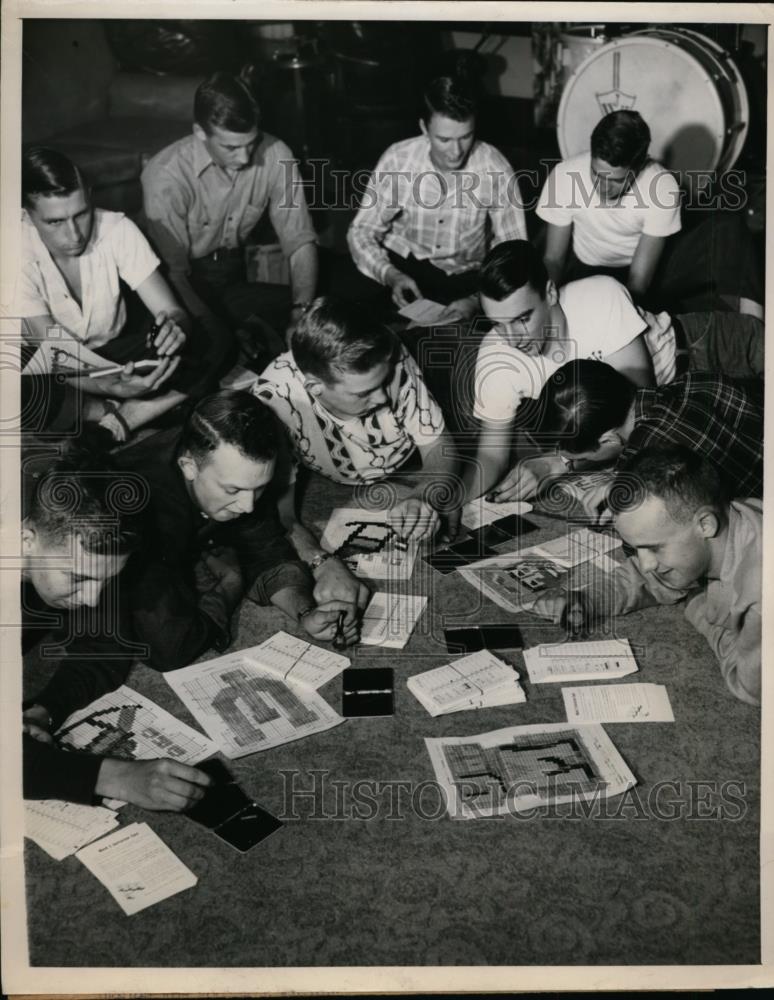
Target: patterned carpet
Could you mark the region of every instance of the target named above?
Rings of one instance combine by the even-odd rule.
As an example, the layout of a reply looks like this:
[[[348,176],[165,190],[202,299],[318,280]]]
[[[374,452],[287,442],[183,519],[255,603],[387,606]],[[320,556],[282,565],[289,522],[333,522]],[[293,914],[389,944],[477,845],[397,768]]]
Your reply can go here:
[[[441,628],[450,621],[506,622],[509,615],[482,598],[456,574],[440,576],[418,561],[413,591],[430,595],[430,604],[407,648],[401,652],[359,647],[352,658],[356,666],[377,663],[396,668],[395,714],[393,718],[352,720],[319,735],[233,762],[233,770],[246,791],[286,822],[282,829],[247,855],[239,855],[204,829],[179,816],[125,808],[123,822],[146,821],[198,877],[198,886],[128,919],[103,889],[73,857],[56,864],[34,845],[26,844],[31,964],[49,966],[150,967],[632,965],[730,964],[759,962],[758,838],[759,834],[759,712],[731,698],[703,639],[684,622],[680,608],[653,609],[627,617],[621,633],[643,647],[637,680],[667,684],[676,723],[608,725],[607,731],[639,781],[635,790],[586,817],[562,815],[560,808],[537,816],[454,822],[441,813],[423,737],[480,733],[511,725],[564,720],[560,685],[526,686],[527,704],[431,718],[404,686],[409,675],[447,662]],[[239,614],[235,648],[253,645],[280,627],[295,632],[281,613],[245,603]],[[139,665],[129,683],[190,722],[161,676]],[[307,499],[308,518],[347,500],[348,491],[314,483]],[[562,639],[558,629],[521,615],[525,644]],[[334,709],[340,707],[339,680],[321,690]],[[371,804],[355,799],[358,781],[370,782]],[[25,678],[31,687],[41,675],[32,663]],[[557,522],[543,521],[546,538],[557,533]]]

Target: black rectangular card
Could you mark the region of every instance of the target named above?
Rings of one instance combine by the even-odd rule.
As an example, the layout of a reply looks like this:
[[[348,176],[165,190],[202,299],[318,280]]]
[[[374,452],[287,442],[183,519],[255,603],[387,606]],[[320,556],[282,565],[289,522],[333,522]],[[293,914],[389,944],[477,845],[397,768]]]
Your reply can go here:
[[[272,834],[283,825],[282,821],[254,803],[250,804],[213,831],[216,835],[238,851],[245,853]]]
[[[445,574],[479,560],[497,554],[495,550],[490,547],[477,537],[472,537],[462,542],[434,552],[425,558],[431,567],[440,573]]]
[[[485,625],[445,629],[444,633],[448,652],[453,654],[462,653],[470,653],[485,649],[501,649],[522,648],[522,639],[520,631],[515,625]]]
[[[507,516],[482,527],[471,533],[480,541],[482,546],[492,546],[503,542],[512,540],[536,530],[538,525],[516,514]]]
[[[213,779],[213,784],[207,789],[203,798],[184,813],[191,819],[204,826],[237,850],[244,853],[264,839],[281,826],[282,822],[252,801],[237,784],[232,774],[220,759],[212,758],[196,765]]]
[[[394,668],[383,668],[346,668],[342,674],[342,715],[346,718],[388,716],[394,714]]]

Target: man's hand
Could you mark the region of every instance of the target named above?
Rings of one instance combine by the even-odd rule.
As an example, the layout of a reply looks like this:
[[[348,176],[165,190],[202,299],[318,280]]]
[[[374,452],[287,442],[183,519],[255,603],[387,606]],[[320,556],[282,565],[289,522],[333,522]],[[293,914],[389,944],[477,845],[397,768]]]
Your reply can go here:
[[[441,540],[449,543],[454,542],[458,535],[460,530],[462,512],[462,508],[455,509],[440,517],[440,528]]]
[[[408,497],[394,506],[390,512],[390,523],[397,535],[404,541],[413,541],[418,542],[424,539],[433,537],[439,528],[440,521],[437,512],[428,504],[417,497]]]
[[[547,456],[523,460],[517,464],[503,480],[487,493],[486,498],[493,502],[505,502],[526,500],[536,493],[543,479],[560,474],[566,467],[559,456]]]
[[[23,712],[22,721],[22,732],[44,743],[54,744],[54,741],[50,731],[51,721],[50,715],[47,709],[40,705],[34,705]]]
[[[402,308],[410,303],[423,297],[419,287],[413,279],[396,268],[392,268],[386,278],[386,284],[391,290],[393,302],[398,308]]]
[[[215,579],[215,585],[224,595],[227,599],[236,604],[241,597],[244,589],[241,571],[236,555],[232,549],[218,547],[202,553],[201,560],[203,567],[197,572],[197,590],[200,577],[203,581],[206,573]]]
[[[328,558],[314,571],[315,583],[313,598],[319,607],[334,601],[346,606],[347,613],[345,624],[347,628],[357,621],[359,614],[367,607],[370,597],[370,589],[352,573],[339,558]]]
[[[443,313],[439,316],[434,325],[461,322],[471,318],[476,311],[478,296],[471,296],[453,301],[446,306]]]
[[[583,594],[576,592],[552,594],[539,598],[530,610],[535,614],[562,626],[570,639],[581,639],[587,637],[592,627],[592,614],[588,601]]]
[[[164,312],[159,312],[155,317],[154,321],[157,331],[154,338],[149,333],[148,346],[154,348],[157,355],[162,358],[177,354],[186,342],[187,335],[174,318],[170,317]]]
[[[158,391],[163,384],[173,375],[179,364],[180,356],[173,358],[165,357],[157,367],[144,376],[134,373],[134,363],[130,362],[125,365],[123,371],[115,375],[80,380],[80,386],[88,391],[88,382],[92,381],[99,384],[100,390],[106,395],[112,398],[123,399],[130,399],[142,397]]]
[[[212,783],[208,775],[194,767],[167,759],[137,761],[106,758],[100,767],[95,791],[98,796],[120,799],[147,809],[181,811],[188,808],[203,797],[205,789]]]
[[[331,641],[335,638],[340,612],[346,612],[342,627],[344,644],[348,646],[358,642],[360,633],[360,622],[357,616],[350,617],[352,610],[352,605],[342,601],[332,601],[319,605],[300,619],[300,623],[308,634],[313,638],[326,641]]]
[[[601,525],[612,521],[613,515],[607,504],[608,494],[612,480],[612,476],[610,481],[592,487],[584,492],[579,498],[585,512],[594,523]],[[601,511],[599,507],[604,505]]]

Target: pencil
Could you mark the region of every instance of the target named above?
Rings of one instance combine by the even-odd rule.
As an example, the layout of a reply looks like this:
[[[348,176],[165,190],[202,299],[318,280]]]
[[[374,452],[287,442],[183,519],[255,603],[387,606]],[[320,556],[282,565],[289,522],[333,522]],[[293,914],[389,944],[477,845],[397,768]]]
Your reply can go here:
[[[87,377],[92,378],[97,378],[109,375],[117,374],[123,371],[125,364],[121,364],[106,368],[93,370],[88,373]],[[141,360],[134,363],[134,369],[152,369],[156,368],[162,363],[161,360]]]

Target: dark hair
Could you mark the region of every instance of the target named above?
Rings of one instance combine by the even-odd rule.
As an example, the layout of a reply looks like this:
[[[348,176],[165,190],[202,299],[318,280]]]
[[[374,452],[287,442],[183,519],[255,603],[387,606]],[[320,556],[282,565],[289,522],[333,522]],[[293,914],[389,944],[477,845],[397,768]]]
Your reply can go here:
[[[549,277],[541,255],[535,247],[527,240],[509,240],[501,243],[491,249],[484,260],[479,277],[479,288],[482,295],[499,302],[527,284],[543,298]]]
[[[216,72],[199,86],[194,97],[194,121],[209,134],[214,126],[236,133],[247,133],[260,126],[261,117],[258,104],[248,84],[241,78],[225,72]]]
[[[301,318],[291,337],[290,346],[296,364],[302,373],[313,376],[327,382],[346,372],[365,372],[386,361],[391,362],[397,354],[397,342],[392,332],[373,317],[358,303],[326,297],[318,297]]]
[[[637,111],[620,110],[609,113],[598,122],[591,135],[591,153],[592,157],[601,159],[613,167],[626,167],[637,173],[646,165],[651,138],[649,127]]]
[[[65,196],[80,189],[88,192],[88,187],[80,170],[70,159],[61,152],[45,147],[35,146],[23,151],[21,176],[22,204],[30,208],[33,198],[44,196]]]
[[[476,116],[476,103],[473,93],[466,83],[455,77],[447,76],[441,76],[432,80],[427,86],[423,94],[423,108],[421,114],[422,121],[427,125],[434,114],[439,114],[458,122],[464,122]]]
[[[81,538],[84,548],[91,553],[110,555],[128,554],[138,548],[144,532],[149,493],[145,478],[134,472],[117,469],[109,457],[78,443],[70,445],[62,456],[40,453],[26,453],[23,459],[22,492],[22,514],[43,537],[59,546],[74,534]]]
[[[200,399],[187,419],[178,446],[178,455],[187,452],[200,464],[222,443],[232,445],[248,458],[255,461],[268,461],[276,456],[279,445],[279,436],[275,418],[272,412],[249,392],[238,390],[222,390]]]
[[[615,514],[635,509],[651,496],[661,499],[670,515],[678,523],[687,523],[703,505],[712,508],[723,518],[730,499],[730,493],[721,473],[707,458],[682,446],[663,448],[645,448],[634,455],[621,466],[613,482],[609,495],[609,505]]]
[[[540,393],[537,408],[542,415],[541,430],[546,438],[571,453],[579,453],[596,449],[600,438],[607,431],[620,427],[627,418],[637,388],[627,377],[603,362],[583,359],[569,362],[563,365],[547,380]]]

